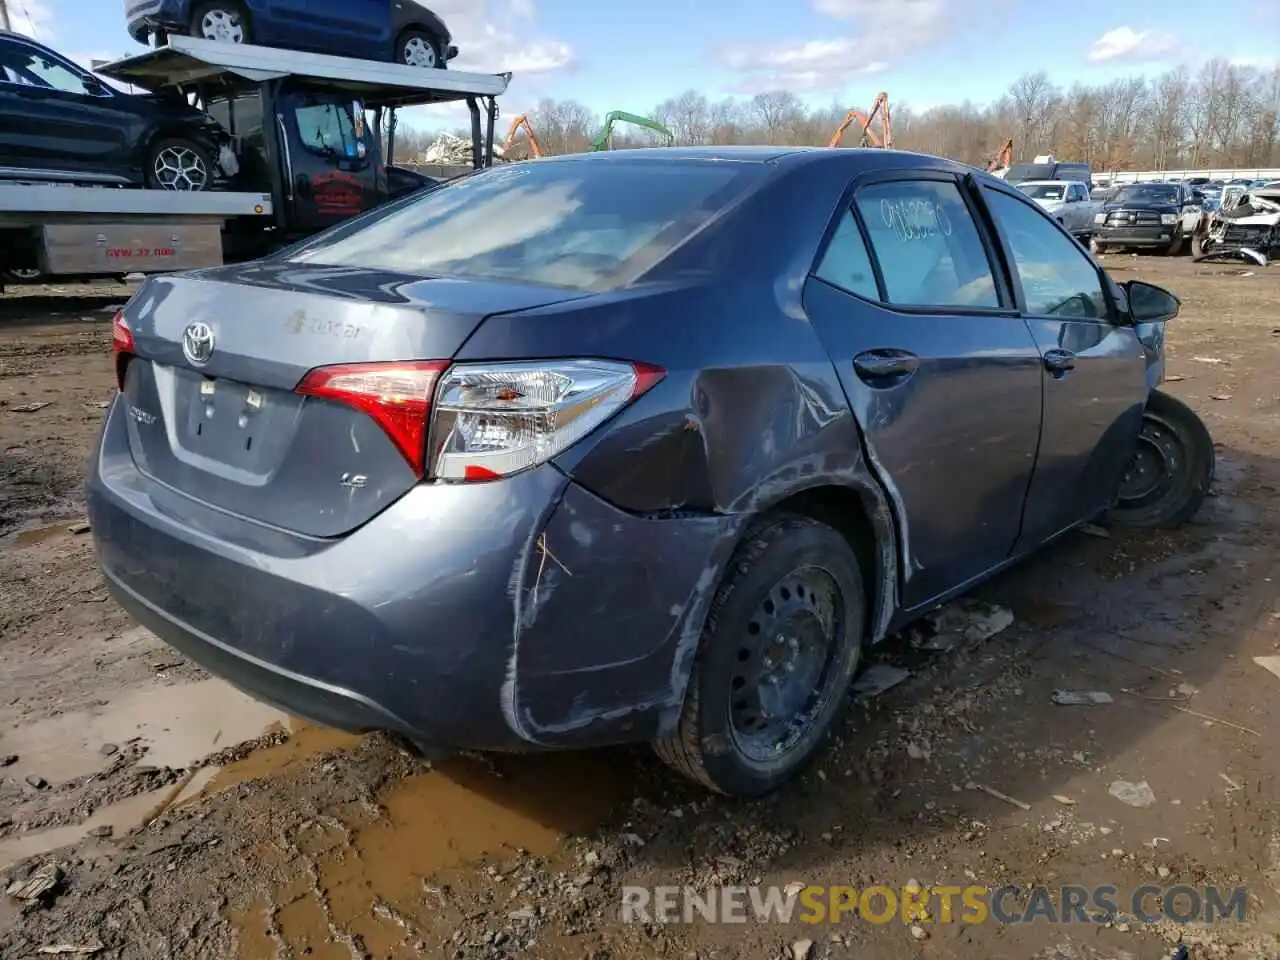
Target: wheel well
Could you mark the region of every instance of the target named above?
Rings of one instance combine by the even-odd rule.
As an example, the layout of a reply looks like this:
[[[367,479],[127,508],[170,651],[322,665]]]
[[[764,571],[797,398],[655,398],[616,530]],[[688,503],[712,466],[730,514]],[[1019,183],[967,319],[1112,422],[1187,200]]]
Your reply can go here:
[[[884,601],[881,588],[882,579],[885,575],[875,528],[860,495],[850,487],[820,486],[799,492],[775,504],[765,512],[765,517],[782,513],[799,514],[830,526],[842,535],[854,551],[862,571],[864,591],[867,601],[867,621],[865,625],[869,637],[881,614],[880,606]]]
[[[436,29],[426,24],[418,23],[411,23],[403,28],[396,39],[396,53],[398,57],[400,45],[409,33],[421,33],[427,35],[437,47],[437,56],[443,57],[445,53],[443,39]]]

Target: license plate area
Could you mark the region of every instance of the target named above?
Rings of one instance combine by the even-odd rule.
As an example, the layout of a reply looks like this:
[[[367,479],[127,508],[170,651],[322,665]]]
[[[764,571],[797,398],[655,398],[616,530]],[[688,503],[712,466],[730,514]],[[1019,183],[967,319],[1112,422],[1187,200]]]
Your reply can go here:
[[[178,370],[175,379],[175,423],[178,445],[195,458],[214,462],[237,471],[264,478],[270,475],[282,461],[301,410],[301,398],[289,392],[253,386],[232,380],[209,377],[190,371]]]

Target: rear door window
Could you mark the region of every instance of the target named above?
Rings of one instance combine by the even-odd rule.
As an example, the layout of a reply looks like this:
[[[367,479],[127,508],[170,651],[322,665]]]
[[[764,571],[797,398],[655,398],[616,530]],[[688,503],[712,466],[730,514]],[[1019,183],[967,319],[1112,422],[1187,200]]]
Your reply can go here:
[[[995,282],[981,236],[955,181],[902,180],[869,185],[856,191],[854,203],[868,231],[871,245],[884,278],[886,302],[901,306],[999,309],[1000,304]]]

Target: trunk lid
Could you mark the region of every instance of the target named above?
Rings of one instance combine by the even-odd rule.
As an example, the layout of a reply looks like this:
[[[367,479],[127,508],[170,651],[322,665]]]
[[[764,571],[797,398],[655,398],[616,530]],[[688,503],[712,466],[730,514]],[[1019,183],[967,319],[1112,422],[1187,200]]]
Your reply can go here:
[[[257,264],[149,280],[125,311],[137,354],[127,367],[124,389],[130,447],[137,467],[154,480],[228,512],[305,535],[334,538],[361,526],[418,482],[414,472],[384,430],[368,415],[334,401],[294,393],[305,373],[318,366],[385,361],[450,359],[486,316],[583,297],[585,293],[499,282],[415,278],[383,271],[288,264]]]

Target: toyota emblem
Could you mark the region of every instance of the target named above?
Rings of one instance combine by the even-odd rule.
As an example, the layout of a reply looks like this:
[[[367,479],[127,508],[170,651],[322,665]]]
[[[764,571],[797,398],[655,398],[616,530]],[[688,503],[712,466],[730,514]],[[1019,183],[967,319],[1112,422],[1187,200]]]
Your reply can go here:
[[[215,339],[213,331],[207,324],[200,322],[189,324],[184,332],[182,342],[184,355],[191,364],[201,366],[208,362],[214,349]]]

